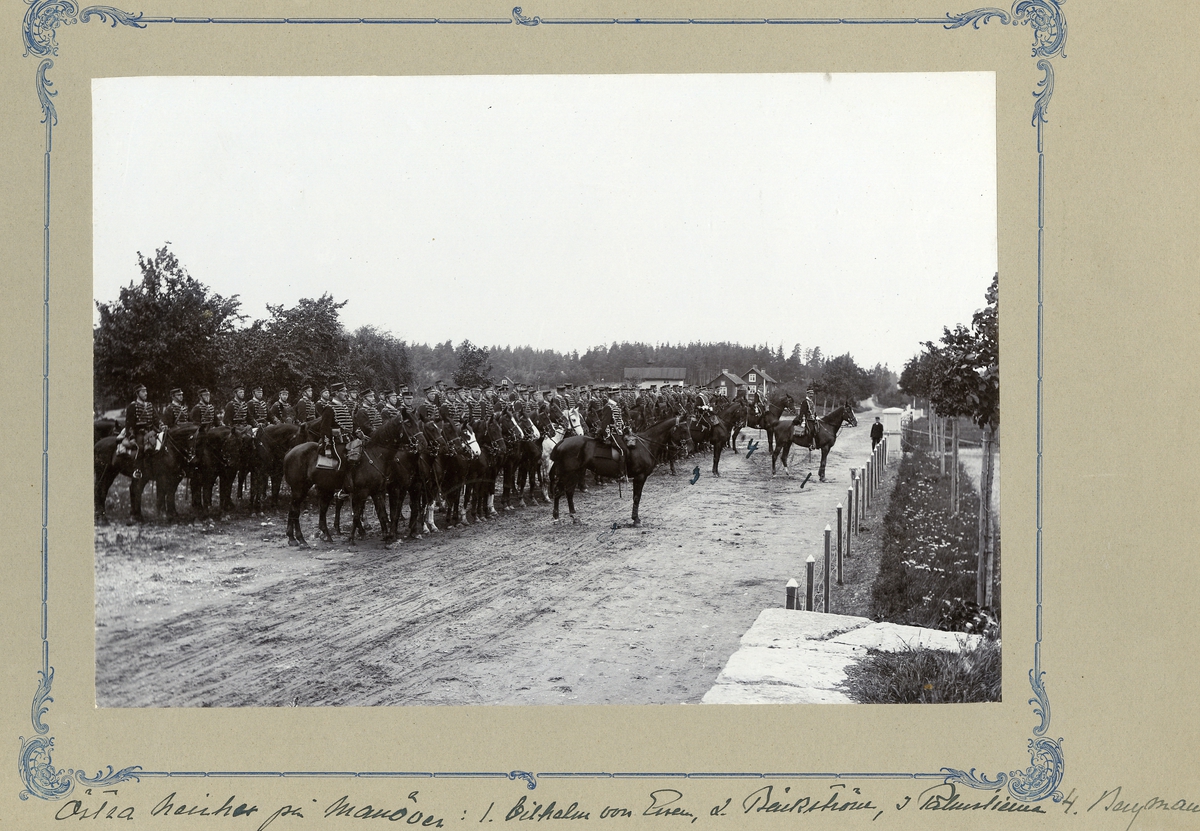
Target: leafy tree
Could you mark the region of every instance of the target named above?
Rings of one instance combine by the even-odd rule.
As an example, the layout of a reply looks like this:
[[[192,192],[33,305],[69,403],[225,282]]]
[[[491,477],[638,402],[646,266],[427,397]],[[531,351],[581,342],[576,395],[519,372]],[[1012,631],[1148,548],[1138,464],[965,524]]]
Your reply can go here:
[[[100,320],[93,333],[95,395],[102,406],[117,406],[132,399],[135,384],[145,383],[152,401],[165,402],[171,386],[184,386],[191,397],[197,387],[217,385],[222,367],[221,352],[241,318],[238,296],[223,297],[189,275],[166,244],[151,259],[137,252],[141,280],[120,289],[118,300],[108,303],[96,302]]]
[[[271,354],[264,357],[270,367],[263,369],[275,386],[294,389],[305,380],[310,380],[318,387],[344,375],[349,369],[350,341],[339,318],[340,311],[348,301],[337,302],[327,293],[316,299],[302,297],[294,307],[285,308],[281,305],[267,305],[270,317],[263,326],[270,339]]]
[[[387,390],[396,390],[402,385],[411,383],[412,373],[406,344],[389,333],[380,331],[372,326],[359,327],[349,339],[349,363],[357,377],[357,381],[365,387],[381,392]]]
[[[464,340],[459,346],[457,351],[458,359],[458,366],[453,375],[454,383],[460,386],[469,387],[491,383],[491,374],[492,368],[488,360],[489,353],[487,349],[475,346],[468,340]]]
[[[821,379],[817,386],[818,392],[836,402],[849,401],[858,401],[869,396],[872,389],[871,376],[857,364],[848,352],[825,362]]]

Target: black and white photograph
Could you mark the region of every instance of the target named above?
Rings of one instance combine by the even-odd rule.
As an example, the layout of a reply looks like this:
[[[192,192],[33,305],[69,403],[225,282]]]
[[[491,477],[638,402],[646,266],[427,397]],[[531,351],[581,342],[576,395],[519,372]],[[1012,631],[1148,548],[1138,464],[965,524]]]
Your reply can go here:
[[[996,78],[993,72],[312,77],[117,77],[92,80],[95,603],[95,699],[99,708],[678,704],[956,703],[1001,701],[1000,402]]]

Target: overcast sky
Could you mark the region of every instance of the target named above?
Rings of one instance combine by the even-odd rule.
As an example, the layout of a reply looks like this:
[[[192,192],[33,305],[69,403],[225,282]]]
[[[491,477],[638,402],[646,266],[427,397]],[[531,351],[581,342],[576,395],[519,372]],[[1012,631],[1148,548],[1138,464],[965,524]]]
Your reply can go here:
[[[569,350],[626,340],[659,343],[718,341],[812,347],[898,368],[947,325],[971,320],[996,269],[995,81],[993,73],[305,78],[127,78],[94,80],[94,294],[103,303],[117,298],[119,288],[139,278],[136,252],[150,253],[167,242],[190,273],[219,294],[240,294],[243,314],[264,318],[266,303],[289,305],[326,292],[347,301],[341,320],[351,329],[369,323],[412,342],[460,341]]]

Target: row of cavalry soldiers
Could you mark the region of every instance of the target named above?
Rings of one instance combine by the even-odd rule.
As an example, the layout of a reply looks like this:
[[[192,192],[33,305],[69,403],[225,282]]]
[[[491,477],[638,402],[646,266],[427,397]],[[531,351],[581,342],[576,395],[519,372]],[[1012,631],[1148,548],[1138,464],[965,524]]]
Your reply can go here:
[[[733,401],[696,387],[632,388],[566,384],[542,391],[504,379],[497,384],[466,388],[440,381],[424,389],[419,400],[406,386],[394,391],[355,390],[333,382],[314,396],[314,384],[302,383],[294,403],[283,389],[269,403],[259,386],[234,385],[232,397],[218,410],[207,389],[197,390],[195,404],[186,405],[182,388],[171,389],[169,402],[160,409],[149,400],[146,388],[140,384],[126,409],[123,427],[96,419],[95,506],[97,521],[105,521],[106,494],[119,474],[130,478],[130,522],[142,521],[141,492],[146,482],[155,481],[160,516],[174,516],[177,487],[186,480],[195,512],[211,513],[213,487],[218,489],[217,512],[232,510],[234,482],[240,499],[248,482],[251,512],[261,514],[269,483],[275,503],[284,479],[293,493],[293,509],[289,516],[289,536],[304,541],[298,526],[299,504],[313,484],[321,495],[320,532],[331,539],[324,515],[331,499],[359,491],[358,481],[378,473],[383,480],[372,493],[386,540],[394,536],[406,493],[410,500],[409,536],[435,530],[434,510],[444,509],[446,526],[496,515],[496,480],[503,475],[500,511],[538,496],[549,501],[550,452],[565,436],[588,436],[620,453],[623,439],[672,418],[676,419],[657,460],[671,463],[706,443],[713,444],[715,475],[721,449],[735,444],[738,429],[759,426],[768,415],[768,404],[757,396],[740,393]],[[380,445],[394,449],[393,455],[381,462],[362,450]],[[801,403],[799,425],[806,429],[813,411],[811,397]],[[355,529],[360,529],[363,500],[355,504]],[[406,457],[410,470],[396,471],[399,457]],[[382,492],[391,500],[389,512],[377,497]]]

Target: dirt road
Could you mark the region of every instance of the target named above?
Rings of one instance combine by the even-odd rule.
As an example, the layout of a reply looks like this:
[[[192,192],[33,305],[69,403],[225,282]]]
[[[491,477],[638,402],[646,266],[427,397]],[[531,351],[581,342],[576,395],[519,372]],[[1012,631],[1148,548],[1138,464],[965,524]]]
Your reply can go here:
[[[828,484],[816,482],[817,454],[792,453],[793,475],[771,477],[765,434],[745,430],[738,454],[723,454],[720,479],[711,476],[711,455],[694,455],[674,478],[660,468],[645,485],[641,528],[629,528],[630,492],[611,484],[576,497],[581,522],[553,521],[545,504],[514,510],[492,520],[383,548],[375,534],[356,548],[316,541],[314,513],[301,517],[313,548],[288,548],[283,510],[262,521],[242,516],[212,525],[107,526],[96,532],[97,704],[104,707],[461,704],[614,704],[699,702],[762,608],[783,605],[785,580],[803,575],[805,557],[823,554],[823,530],[846,495],[850,466],[866,463],[872,413],[865,413],[858,428],[844,427],[828,461]],[[748,459],[746,438],[762,444]]]

